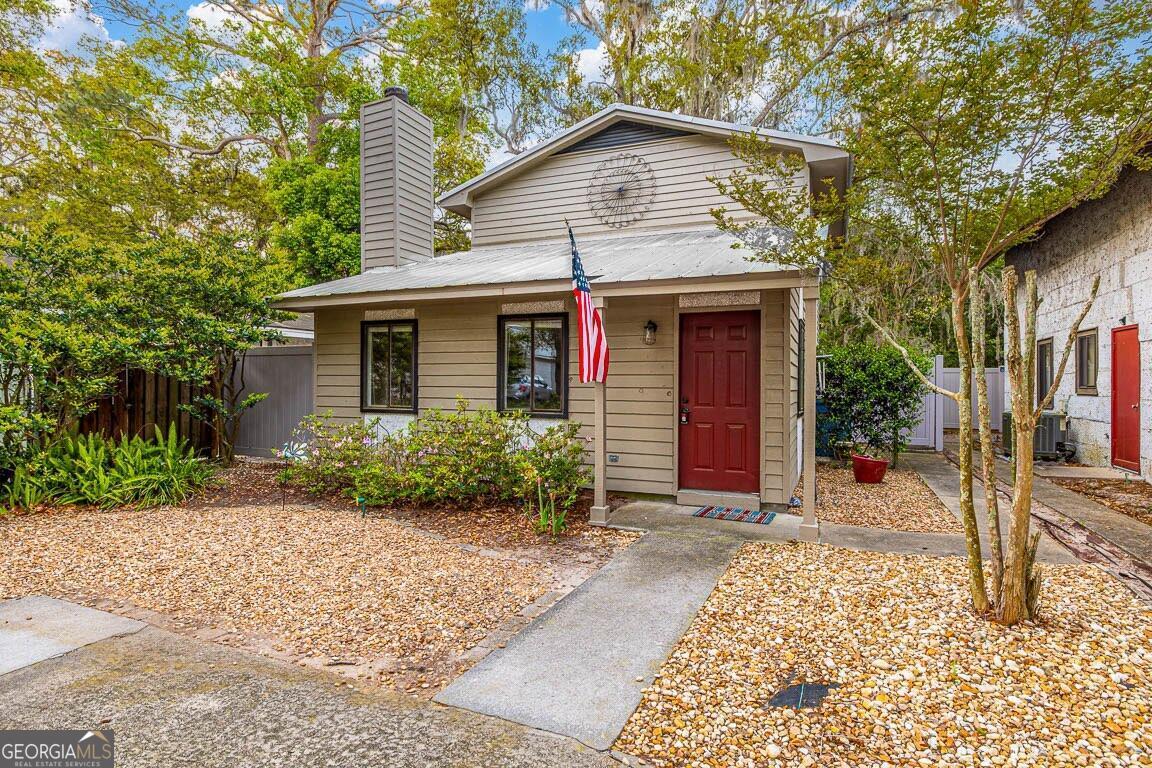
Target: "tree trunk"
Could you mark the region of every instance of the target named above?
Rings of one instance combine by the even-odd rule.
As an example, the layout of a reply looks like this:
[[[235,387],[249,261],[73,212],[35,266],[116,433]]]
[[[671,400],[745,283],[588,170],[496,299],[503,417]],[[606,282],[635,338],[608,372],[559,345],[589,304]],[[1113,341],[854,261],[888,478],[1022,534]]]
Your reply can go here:
[[[960,385],[957,389],[957,401],[959,421],[960,504],[962,521],[965,533],[970,592],[973,610],[982,615],[988,612],[989,604],[983,570],[981,546],[973,499],[973,477],[972,454],[973,447],[970,382],[972,374],[972,354],[967,335],[965,308],[966,291],[962,288],[954,286],[952,292],[952,317],[960,367]]]
[[[982,481],[987,512],[988,532],[992,554],[990,573],[991,577],[991,602],[998,605],[1001,592],[1004,563],[996,481],[996,470],[988,396],[987,379],[984,374],[985,348],[985,314],[987,302],[978,274],[972,274],[972,295],[969,303],[972,338],[972,355],[975,365],[979,435],[982,470]]]
[[[1007,340],[1006,365],[1012,393],[1014,479],[1011,518],[1002,589],[997,601],[996,620],[1008,627],[1033,617],[1039,593],[1039,575],[1034,569],[1039,534],[1031,534],[1030,529],[1034,455],[1034,436],[1038,414],[1034,407],[1036,320],[1038,302],[1035,272],[1028,271],[1025,282],[1024,329],[1021,335],[1017,301],[1018,278],[1014,268],[1007,267],[1003,277],[1003,295],[1005,310],[1005,333]],[[1074,338],[1074,329],[1069,338]],[[1056,377],[1053,386],[1060,380]]]

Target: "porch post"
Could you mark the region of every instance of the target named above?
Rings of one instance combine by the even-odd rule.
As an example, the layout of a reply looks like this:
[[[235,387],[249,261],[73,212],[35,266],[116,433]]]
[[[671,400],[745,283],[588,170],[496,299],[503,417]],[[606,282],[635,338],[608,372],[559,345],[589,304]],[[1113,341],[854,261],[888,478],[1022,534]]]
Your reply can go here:
[[[609,510],[606,489],[606,384],[602,382],[594,382],[593,440],[594,452],[594,496],[593,505],[590,510],[590,524],[596,526],[607,526]],[[594,296],[593,301],[601,315],[601,321],[605,323],[605,334],[607,330],[605,318],[604,298]]]
[[[819,284],[813,284],[802,287],[804,310],[804,390],[802,394],[804,405],[803,430],[803,517],[799,532],[800,539],[806,541],[819,541],[819,522],[816,515],[816,412],[818,313]]]

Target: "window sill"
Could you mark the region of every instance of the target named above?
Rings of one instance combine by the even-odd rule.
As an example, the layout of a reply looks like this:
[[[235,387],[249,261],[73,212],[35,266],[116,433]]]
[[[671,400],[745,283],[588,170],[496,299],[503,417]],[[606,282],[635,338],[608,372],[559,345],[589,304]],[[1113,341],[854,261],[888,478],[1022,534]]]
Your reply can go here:
[[[1098,396],[1098,388],[1076,388],[1076,394],[1080,396]]]
[[[566,420],[570,417],[567,413],[547,412],[536,412],[514,409],[502,409],[497,412],[504,415],[517,414],[522,414],[527,416],[532,419],[541,419]]]
[[[394,414],[417,415],[418,411],[414,408],[402,409],[365,406],[361,406],[360,410],[362,414]]]

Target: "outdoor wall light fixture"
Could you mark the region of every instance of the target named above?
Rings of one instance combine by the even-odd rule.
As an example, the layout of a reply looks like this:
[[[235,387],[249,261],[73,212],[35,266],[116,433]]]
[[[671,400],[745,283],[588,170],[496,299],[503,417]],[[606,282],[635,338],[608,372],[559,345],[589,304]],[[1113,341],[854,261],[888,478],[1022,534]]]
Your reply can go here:
[[[648,320],[644,327],[644,336],[643,343],[646,345],[655,345],[655,336],[658,326],[654,321]]]

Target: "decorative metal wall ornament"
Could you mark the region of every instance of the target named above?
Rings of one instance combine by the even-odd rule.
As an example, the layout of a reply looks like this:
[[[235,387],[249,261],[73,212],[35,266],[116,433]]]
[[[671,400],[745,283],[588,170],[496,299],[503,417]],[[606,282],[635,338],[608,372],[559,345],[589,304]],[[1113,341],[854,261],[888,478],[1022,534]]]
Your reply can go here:
[[[600,163],[594,171],[588,189],[587,198],[591,211],[606,225],[613,228],[624,228],[642,218],[651,205],[655,194],[656,186],[655,177],[649,165],[642,157],[629,153],[619,153]]]

